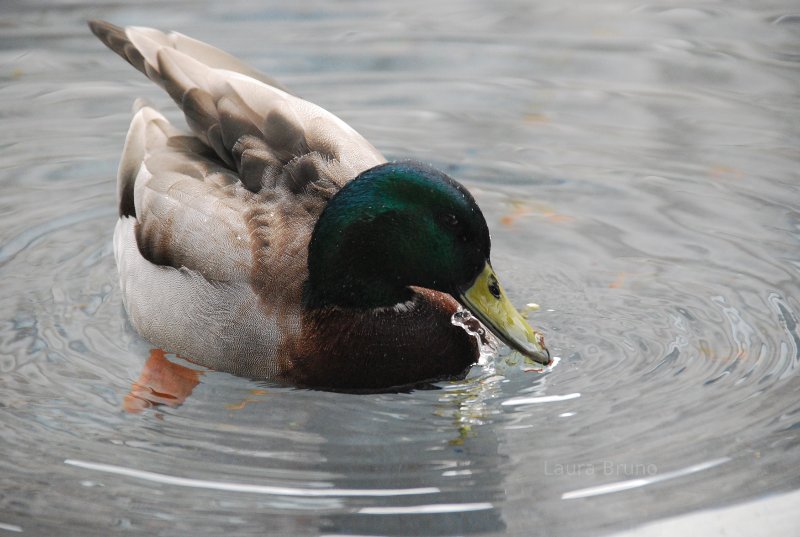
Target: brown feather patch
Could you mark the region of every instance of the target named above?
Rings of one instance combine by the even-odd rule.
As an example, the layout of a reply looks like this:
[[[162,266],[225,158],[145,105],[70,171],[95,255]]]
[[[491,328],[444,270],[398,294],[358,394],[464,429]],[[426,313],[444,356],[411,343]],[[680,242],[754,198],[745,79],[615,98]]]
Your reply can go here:
[[[281,348],[281,354],[288,357],[281,378],[292,383],[315,387],[342,389],[381,389],[418,383],[422,381],[458,377],[463,375],[479,356],[479,348],[475,338],[450,322],[459,304],[449,295],[426,289],[414,288],[415,297],[406,307],[366,311],[329,308],[307,312],[303,316],[302,333]]]

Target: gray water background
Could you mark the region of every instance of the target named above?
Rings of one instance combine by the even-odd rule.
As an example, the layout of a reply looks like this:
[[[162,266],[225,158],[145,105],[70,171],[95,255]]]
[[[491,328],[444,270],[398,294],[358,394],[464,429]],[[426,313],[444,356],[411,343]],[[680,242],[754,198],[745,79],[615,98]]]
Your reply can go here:
[[[600,535],[662,518],[800,490],[800,329],[800,94],[800,8],[792,1],[710,2],[583,1],[413,2],[117,2],[4,1],[0,10],[0,534],[107,535],[113,530],[142,535],[370,535]],[[460,382],[408,393],[357,396],[295,389],[208,372],[183,405],[126,414],[121,406],[151,349],[128,325],[122,306],[111,248],[116,168],[134,97],[144,96],[181,124],[170,99],[91,36],[84,21],[94,18],[177,30],[227,50],[282,81],[296,92],[342,117],[390,158],[415,157],[446,170],[473,191],[492,229],[494,264],[514,304],[540,303],[529,316],[562,361],[549,373],[530,373],[504,351]]]

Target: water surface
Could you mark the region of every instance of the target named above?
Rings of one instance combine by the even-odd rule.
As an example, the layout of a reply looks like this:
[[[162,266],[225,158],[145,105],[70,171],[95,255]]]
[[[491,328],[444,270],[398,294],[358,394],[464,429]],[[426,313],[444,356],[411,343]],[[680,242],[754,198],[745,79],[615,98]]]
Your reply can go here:
[[[800,490],[800,328],[800,151],[800,13],[792,2],[686,3],[677,8],[663,2],[522,2],[507,0],[484,5],[453,2],[308,2],[293,8],[282,2],[201,2],[5,3],[0,34],[0,418],[3,434],[0,462],[0,534],[107,535],[112,528],[145,535],[283,534],[410,535],[510,534],[598,535],[704,509],[728,507]],[[461,382],[439,384],[437,390],[360,396],[301,390],[214,373],[180,369],[171,393],[148,393],[145,363],[164,364],[128,324],[122,306],[111,247],[116,167],[135,96],[148,98],[179,121],[167,97],[93,38],[84,24],[91,17],[178,30],[226,49],[285,82],[292,90],[341,116],[390,158],[414,157],[445,169],[473,191],[492,229],[494,263],[514,304],[540,303],[541,309],[528,314],[562,362],[547,373],[530,372],[504,350]]]

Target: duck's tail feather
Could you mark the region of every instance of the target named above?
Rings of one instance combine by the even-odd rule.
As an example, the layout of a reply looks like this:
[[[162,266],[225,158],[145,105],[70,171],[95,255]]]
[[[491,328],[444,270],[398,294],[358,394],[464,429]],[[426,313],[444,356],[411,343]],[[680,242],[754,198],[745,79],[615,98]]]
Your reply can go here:
[[[144,58],[137,48],[133,45],[126,34],[125,29],[102,20],[91,20],[88,23],[91,30],[105,45],[141,72],[147,75]]]
[[[120,27],[104,20],[90,20],[88,24],[91,30],[104,44],[153,81],[162,85],[161,76],[159,72],[157,55],[158,49],[164,47],[176,49],[189,56],[202,61],[208,67],[228,70],[242,74],[287,92],[287,88],[279,82],[244,63],[233,56],[217,48],[177,32],[165,33],[152,28],[140,27]]]
[[[117,197],[119,216],[124,217],[128,216],[137,217],[137,210],[135,200],[135,188],[136,180],[146,157],[148,141],[152,145],[155,131],[160,133],[159,140],[163,145],[163,140],[171,133],[166,130],[172,128],[163,116],[155,110],[147,106],[143,100],[137,99],[134,105],[134,115],[126,139],[119,166],[117,180]],[[159,126],[159,130],[150,126]]]

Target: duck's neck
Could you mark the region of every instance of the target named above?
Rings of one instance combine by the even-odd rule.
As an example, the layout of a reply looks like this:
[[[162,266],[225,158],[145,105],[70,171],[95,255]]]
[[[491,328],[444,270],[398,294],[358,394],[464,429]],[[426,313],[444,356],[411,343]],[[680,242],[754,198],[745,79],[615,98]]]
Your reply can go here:
[[[401,275],[398,264],[409,260],[397,258],[396,252],[408,249],[398,242],[397,234],[392,232],[397,223],[391,199],[382,192],[386,165],[382,165],[367,171],[349,183],[328,202],[315,227],[309,246],[308,261],[309,277],[304,287],[304,305],[309,309],[332,307],[365,310],[391,306],[409,300],[412,295]]]
[[[411,299],[413,294],[407,286],[398,286],[366,274],[354,274],[354,270],[344,268],[340,265],[332,264],[323,271],[310,275],[304,286],[303,295],[303,301],[306,309],[315,309],[331,307],[366,310],[393,306]]]

